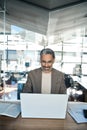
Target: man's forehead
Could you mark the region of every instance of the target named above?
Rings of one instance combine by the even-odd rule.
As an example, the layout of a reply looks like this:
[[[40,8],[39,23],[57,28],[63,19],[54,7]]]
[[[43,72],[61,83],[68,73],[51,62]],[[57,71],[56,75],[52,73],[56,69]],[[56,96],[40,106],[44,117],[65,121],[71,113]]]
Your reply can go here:
[[[41,61],[47,62],[51,62],[55,59],[51,56],[48,56],[48,57],[43,56],[41,59]]]
[[[50,54],[44,54],[40,57],[42,58],[46,58],[51,57],[52,58],[54,57]]]

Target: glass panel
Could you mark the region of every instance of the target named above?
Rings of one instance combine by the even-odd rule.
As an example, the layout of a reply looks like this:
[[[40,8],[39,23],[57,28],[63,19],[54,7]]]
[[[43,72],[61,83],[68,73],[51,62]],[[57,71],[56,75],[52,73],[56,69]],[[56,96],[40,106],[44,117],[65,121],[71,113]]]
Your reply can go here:
[[[83,62],[82,67],[82,74],[87,76],[87,62],[85,65]]]
[[[66,26],[66,23],[71,21],[71,23],[76,22],[71,20],[71,18],[66,17],[67,22],[63,21],[63,16],[67,13],[69,13],[68,9],[64,9],[56,12],[54,11],[50,13],[49,18],[50,18],[49,25],[48,34],[47,36],[24,28],[22,25],[28,23],[27,18],[26,19],[26,23],[22,23],[20,27],[19,28],[18,21],[17,22],[15,18],[10,20],[10,15],[7,20],[6,22],[5,20],[5,16],[3,11],[0,12],[0,71],[5,73],[0,73],[0,77],[3,77],[4,77],[5,83],[5,94],[3,98],[5,97],[7,101],[8,100],[15,100],[20,98],[19,92],[20,93],[21,91],[23,86],[26,81],[28,71],[29,71],[35,68],[40,67],[39,58],[40,50],[44,48],[44,47],[48,47],[54,50],[56,55],[54,66],[57,69],[64,72],[65,73],[73,75],[75,70],[79,67],[76,66],[80,66],[82,70],[82,75],[87,75],[86,64],[87,66],[87,40],[86,35],[84,38],[85,31],[87,30],[83,27],[78,28],[75,24],[75,26],[73,29]],[[9,82],[10,78],[11,77],[13,73],[17,80],[17,84],[15,84],[14,80],[11,82]],[[24,18],[28,14],[23,14]],[[35,22],[38,20],[39,23],[39,21],[38,16]],[[62,28],[60,25],[62,20]],[[78,23],[78,19],[77,18],[76,23]],[[49,33],[53,31],[55,33]],[[78,71],[76,74],[78,75]],[[0,78],[0,82],[1,82],[1,78]],[[29,26],[31,26],[30,23]],[[73,12],[73,7],[72,10]]]
[[[5,31],[5,23],[4,23],[4,11],[3,10],[1,10],[1,8],[0,8],[0,99],[2,99],[2,97],[4,95],[4,80],[3,79],[4,79],[4,72],[2,68],[3,64],[2,61],[4,61],[4,47],[2,46],[4,44],[4,37],[1,36],[5,36],[4,34],[6,33],[4,32]],[[3,59],[3,60],[2,60]]]

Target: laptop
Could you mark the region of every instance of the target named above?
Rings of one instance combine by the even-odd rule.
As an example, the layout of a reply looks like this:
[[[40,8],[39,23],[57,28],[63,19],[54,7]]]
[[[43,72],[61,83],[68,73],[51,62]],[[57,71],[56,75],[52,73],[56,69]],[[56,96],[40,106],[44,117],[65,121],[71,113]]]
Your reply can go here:
[[[21,104],[21,114],[22,118],[48,118],[61,119],[65,119],[66,117],[67,105],[68,99],[68,95],[66,94],[40,94],[26,93],[22,93],[20,94]]]

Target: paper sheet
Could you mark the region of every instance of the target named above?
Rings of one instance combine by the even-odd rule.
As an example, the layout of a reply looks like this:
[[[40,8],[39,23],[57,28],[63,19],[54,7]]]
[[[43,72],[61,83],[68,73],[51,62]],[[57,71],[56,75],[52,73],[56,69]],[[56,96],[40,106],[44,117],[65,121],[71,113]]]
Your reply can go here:
[[[69,113],[77,123],[86,123],[87,122],[87,118],[84,117],[83,113],[83,109],[87,109],[87,103],[81,102],[69,102],[68,105],[68,111]]]
[[[4,101],[0,101],[0,115],[2,115],[11,117],[15,118],[19,115],[21,111],[20,102],[14,102],[10,101],[12,102],[8,101],[10,102]]]

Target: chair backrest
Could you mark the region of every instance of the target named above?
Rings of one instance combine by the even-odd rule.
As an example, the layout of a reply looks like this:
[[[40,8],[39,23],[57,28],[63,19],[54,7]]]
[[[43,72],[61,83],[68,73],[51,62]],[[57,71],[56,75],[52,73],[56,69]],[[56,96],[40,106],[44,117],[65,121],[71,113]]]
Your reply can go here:
[[[74,82],[71,76],[67,74],[64,75],[65,79],[65,83],[67,88],[72,87],[73,89]]]

